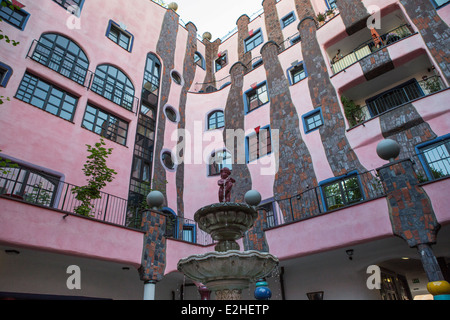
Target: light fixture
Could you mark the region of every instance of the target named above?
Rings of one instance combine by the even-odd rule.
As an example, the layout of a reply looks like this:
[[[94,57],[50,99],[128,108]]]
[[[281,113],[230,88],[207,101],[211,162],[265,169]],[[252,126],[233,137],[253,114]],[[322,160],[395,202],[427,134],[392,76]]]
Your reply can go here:
[[[348,249],[350,250],[346,250],[346,254],[348,255],[349,260],[352,260],[353,259],[352,255],[353,257],[354,250],[352,249]]]

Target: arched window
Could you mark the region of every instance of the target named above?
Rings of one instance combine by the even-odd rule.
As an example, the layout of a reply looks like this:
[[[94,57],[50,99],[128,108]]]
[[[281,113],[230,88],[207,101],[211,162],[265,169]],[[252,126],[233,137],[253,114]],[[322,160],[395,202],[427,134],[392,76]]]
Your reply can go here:
[[[110,65],[105,64],[97,67],[91,88],[91,90],[101,95],[107,99],[131,111],[133,110],[135,90],[133,85],[129,78],[122,71],[115,67]]]
[[[211,156],[209,160],[208,173],[209,176],[214,176],[219,175],[221,170],[226,167],[232,170],[232,158],[231,153],[225,150],[220,150],[222,151],[217,151],[211,154]]]
[[[214,111],[208,115],[208,130],[211,130],[220,128],[224,127],[225,124],[224,115],[223,111]]]
[[[194,63],[201,67],[201,68],[205,69],[205,60],[202,55],[198,52],[195,52],[194,57]]]
[[[75,42],[64,36],[52,33],[48,33],[42,35],[38,43],[37,43],[31,58],[36,61],[72,80],[84,86],[89,67],[89,60],[84,52]]]

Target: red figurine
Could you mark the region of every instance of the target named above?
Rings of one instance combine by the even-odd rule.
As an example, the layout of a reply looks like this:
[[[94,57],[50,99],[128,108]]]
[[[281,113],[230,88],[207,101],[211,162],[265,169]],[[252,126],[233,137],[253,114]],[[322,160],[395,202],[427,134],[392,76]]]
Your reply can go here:
[[[219,187],[220,185],[218,196],[219,194],[219,202],[223,203],[224,202],[230,202],[231,200],[231,190],[233,186],[233,185],[236,181],[231,177],[230,178],[231,172],[230,168],[224,167],[220,172],[221,179],[218,182]]]

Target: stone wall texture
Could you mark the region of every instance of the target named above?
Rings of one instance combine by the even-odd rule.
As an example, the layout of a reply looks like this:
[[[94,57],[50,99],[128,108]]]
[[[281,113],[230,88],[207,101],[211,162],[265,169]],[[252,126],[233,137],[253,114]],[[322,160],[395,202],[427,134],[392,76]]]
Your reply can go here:
[[[346,28],[347,35],[351,35],[366,27],[367,27],[367,21],[370,15],[361,0],[337,0],[336,4],[338,8],[342,19]]]

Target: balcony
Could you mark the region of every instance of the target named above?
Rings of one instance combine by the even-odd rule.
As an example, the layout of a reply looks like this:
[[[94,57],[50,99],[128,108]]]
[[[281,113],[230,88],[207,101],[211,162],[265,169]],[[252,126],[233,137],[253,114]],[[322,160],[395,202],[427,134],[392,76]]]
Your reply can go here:
[[[404,24],[384,34],[380,35],[381,40],[381,44],[376,44],[374,40],[369,40],[359,45],[349,53],[343,56],[337,55],[331,59],[331,65],[333,74],[336,74],[347,68],[353,64],[374,53],[384,48],[413,34],[409,25]]]
[[[63,213],[77,215],[77,209],[82,203],[77,199],[74,191],[75,185],[60,181],[58,177],[52,176],[39,171],[23,167],[9,167],[7,168],[0,168],[0,195],[6,197],[12,198],[30,204],[63,212]],[[116,196],[101,192],[99,199],[90,201],[93,209],[88,216],[92,219],[120,226],[138,229],[140,228],[140,221],[136,222],[132,219],[128,212],[128,200]]]

